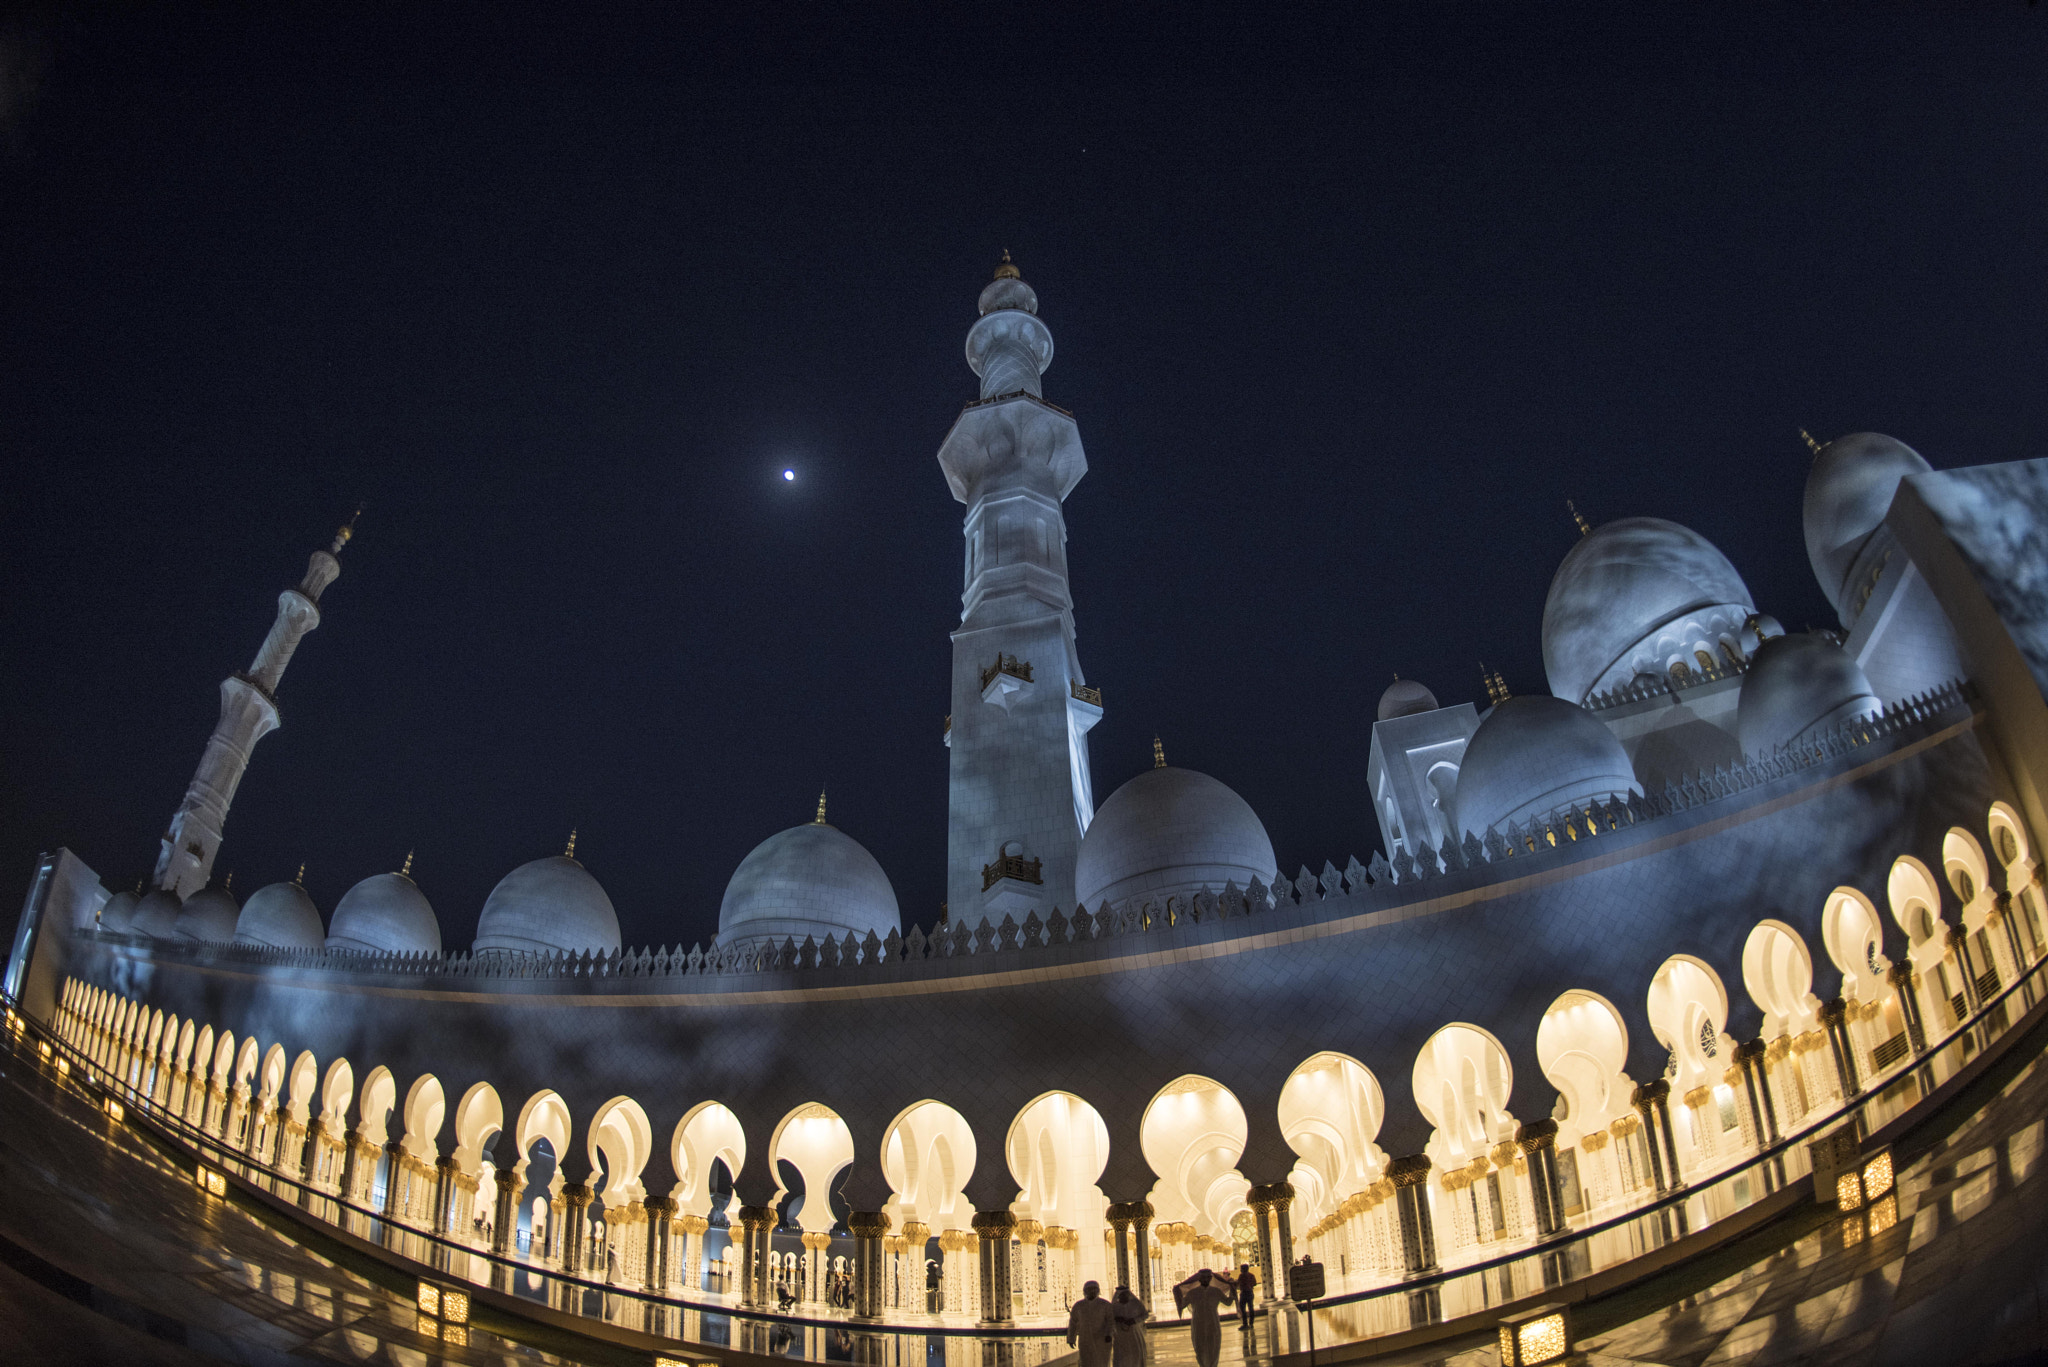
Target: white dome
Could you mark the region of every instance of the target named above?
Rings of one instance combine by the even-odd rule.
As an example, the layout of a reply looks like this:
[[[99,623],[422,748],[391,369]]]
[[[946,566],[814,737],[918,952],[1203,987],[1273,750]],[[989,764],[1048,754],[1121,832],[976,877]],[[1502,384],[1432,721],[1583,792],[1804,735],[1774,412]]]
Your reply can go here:
[[[1876,713],[1883,708],[1866,675],[1844,649],[1822,634],[1776,636],[1761,643],[1742,684],[1737,717],[1738,738],[1744,753],[1764,759],[1783,746],[1825,734],[1858,716]]]
[[[1204,773],[1162,765],[1143,772],[1117,789],[1099,808],[1082,841],[1076,861],[1076,893],[1081,905],[1091,908],[1136,897],[1161,900],[1206,889],[1220,892],[1229,881],[1246,888],[1255,877],[1270,884],[1277,876],[1277,865],[1267,832],[1251,807],[1229,787]]]
[[[234,939],[240,909],[231,894],[221,887],[210,885],[194,893],[184,904],[174,925],[173,938],[196,942],[226,942]]]
[[[109,932],[130,933],[133,929],[133,919],[140,900],[136,892],[122,891],[114,893],[101,909],[98,918],[98,929]]]
[[[621,948],[621,935],[614,906],[600,884],[572,857],[557,855],[525,863],[506,875],[489,894],[480,917],[474,950],[534,953],[594,951],[611,954]]]
[[[440,953],[442,944],[438,923],[430,904],[410,877],[401,873],[382,873],[365,879],[350,889],[336,906],[326,942],[326,948],[368,953]]]
[[[1584,708],[1558,698],[1533,695],[1513,697],[1493,708],[1477,729],[1465,750],[1453,796],[1457,826],[1476,835],[1556,810],[1641,790],[1627,755],[1614,735]]]
[[[136,906],[132,921],[132,932],[165,940],[173,938],[182,900],[172,891],[160,888],[151,888],[142,897]]]
[[[1827,443],[1814,458],[1805,488],[1803,504],[1804,535],[1811,565],[1822,590],[1846,622],[1855,614],[1844,610],[1857,562],[1888,511],[1901,478],[1933,468],[1917,452],[1892,438],[1874,433],[1854,433]]]
[[[1754,606],[1746,586],[1729,561],[1703,536],[1679,524],[1656,518],[1628,518],[1604,524],[1579,540],[1560,564],[1546,598],[1542,627],[1544,667],[1552,693],[1566,701],[1583,704],[1590,695],[1629,682],[1639,671],[1663,675],[1675,660],[1697,669],[1694,651],[1704,647],[1718,664],[1721,640],[1736,641]]]
[[[1397,678],[1384,692],[1377,708],[1377,721],[1384,721],[1399,717],[1438,710],[1440,705],[1432,691],[1417,681]]]
[[[842,937],[850,931],[860,940],[871,930],[880,938],[901,929],[900,913],[892,885],[876,860],[861,844],[829,824],[814,822],[770,836],[744,858],[729,882],[719,916],[719,940],[726,944],[764,939],[804,941],[805,937]]]
[[[321,949],[325,943],[325,935],[317,908],[303,887],[296,883],[280,881],[259,889],[242,908],[233,938],[238,944],[291,949]]]

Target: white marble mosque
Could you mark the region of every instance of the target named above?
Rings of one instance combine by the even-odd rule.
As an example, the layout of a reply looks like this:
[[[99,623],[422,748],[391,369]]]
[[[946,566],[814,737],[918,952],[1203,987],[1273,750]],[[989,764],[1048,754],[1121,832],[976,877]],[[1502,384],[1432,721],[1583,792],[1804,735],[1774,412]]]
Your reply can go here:
[[[221,684],[221,713],[144,892],[112,891],[69,849],[38,863],[6,982],[12,999],[178,1125],[380,1218],[507,1258],[709,1306],[774,1307],[876,1323],[1059,1323],[1081,1280],[1129,1284],[1170,1315],[1164,1288],[1197,1267],[1323,1261],[1335,1295],[1391,1285],[1537,1246],[1706,1182],[1893,1082],[2026,975],[2048,950],[2048,910],[2033,848],[2048,827],[2048,644],[2038,570],[2048,533],[2048,462],[1937,468],[1899,440],[1865,432],[1814,444],[1803,508],[1751,512],[1795,523],[1838,625],[1788,634],[1715,545],[1654,515],[1588,525],[1557,567],[1539,628],[1548,690],[1453,702],[1399,677],[1370,717],[1370,763],[1353,790],[1331,791],[1378,853],[1299,851],[1288,875],[1259,816],[1222,778],[1156,762],[1097,802],[1087,738],[1110,700],[1082,671],[1062,509],[1088,472],[1076,416],[1044,397],[1054,337],[1006,253],[966,335],[978,387],[939,444],[940,473],[964,508],[962,609],[948,690],[948,919],[907,928],[888,872],[827,814],[765,838],[733,871],[710,944],[625,947],[611,899],[570,847],[509,871],[484,903],[473,944],[451,947],[412,868],[367,872],[326,915],[294,881],[235,898],[212,878],[238,781],[278,714],[286,667],[340,577],[346,527],[288,590],[257,660]]]

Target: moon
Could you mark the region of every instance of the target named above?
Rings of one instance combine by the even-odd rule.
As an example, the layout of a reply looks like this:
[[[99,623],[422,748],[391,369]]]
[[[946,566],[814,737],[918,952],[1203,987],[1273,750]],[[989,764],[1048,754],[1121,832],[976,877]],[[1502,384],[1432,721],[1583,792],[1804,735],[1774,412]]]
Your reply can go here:
[[[782,477],[785,482],[794,482],[796,475],[793,469],[786,468],[782,472]]]

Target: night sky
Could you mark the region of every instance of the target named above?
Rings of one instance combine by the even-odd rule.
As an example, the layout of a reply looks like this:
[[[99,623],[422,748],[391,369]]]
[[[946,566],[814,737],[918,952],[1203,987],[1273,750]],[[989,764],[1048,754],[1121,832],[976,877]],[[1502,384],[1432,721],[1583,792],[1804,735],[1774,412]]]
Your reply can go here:
[[[495,879],[581,830],[579,854],[615,900],[628,945],[707,939],[727,877],[757,841],[811,816],[818,794],[891,875],[907,922],[930,923],[944,894],[949,631],[959,619],[960,520],[934,456],[973,381],[961,345],[999,251],[1013,251],[1058,342],[1045,395],[1077,413],[1092,469],[1066,504],[1082,661],[1108,708],[1091,741],[1098,800],[1150,764],[1150,743],[1237,788],[1264,818],[1283,868],[1369,858],[1378,840],[1363,779],[1376,699],[1395,673],[1482,703],[1481,659],[1519,691],[1544,691],[1538,626],[1548,579],[1577,534],[1566,512],[1675,517],[1714,540],[1787,626],[1832,624],[1800,539],[1801,428],[1888,431],[1944,467],[2043,455],[2048,411],[2048,14],[2013,5],[1706,7],[1690,18],[1587,8],[1372,7],[1365,27],[1287,30],[1168,9],[1083,25],[1052,10],[984,6],[894,30],[874,16],[721,30],[671,7],[576,25],[487,5],[428,5],[318,22],[217,7],[47,7],[0,24],[0,451],[6,466],[0,642],[0,883],[26,886],[38,851],[66,844],[117,888],[145,874],[216,716],[218,680],[249,663],[286,588],[359,500],[368,507],[234,805],[219,866],[242,896],[300,866],[320,908],[412,851],[450,947],[466,946]]]

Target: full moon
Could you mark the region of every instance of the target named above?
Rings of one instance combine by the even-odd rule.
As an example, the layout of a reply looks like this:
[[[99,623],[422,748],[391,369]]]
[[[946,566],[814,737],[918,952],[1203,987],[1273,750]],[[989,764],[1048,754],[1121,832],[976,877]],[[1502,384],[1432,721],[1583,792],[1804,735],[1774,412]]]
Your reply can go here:
[[[785,469],[782,473],[782,478],[786,481],[793,482],[796,477],[793,469]]]

